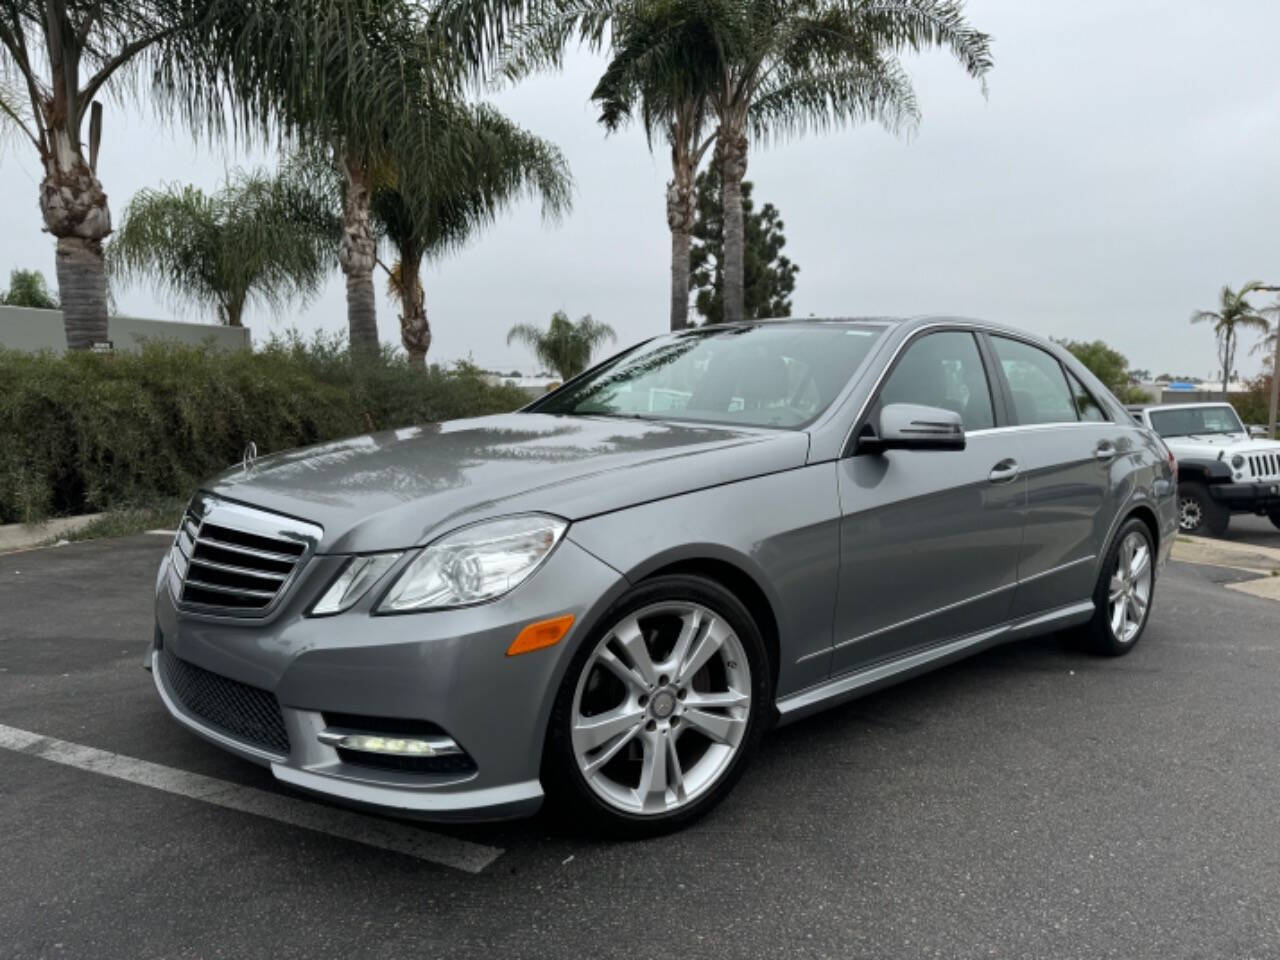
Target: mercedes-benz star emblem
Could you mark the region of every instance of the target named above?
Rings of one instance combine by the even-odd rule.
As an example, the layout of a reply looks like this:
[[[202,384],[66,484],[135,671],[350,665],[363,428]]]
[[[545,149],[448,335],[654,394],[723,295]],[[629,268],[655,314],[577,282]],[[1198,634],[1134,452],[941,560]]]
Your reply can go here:
[[[250,441],[244,450],[242,461],[242,467],[245,473],[249,473],[256,463],[257,457],[257,448],[255,442]]]

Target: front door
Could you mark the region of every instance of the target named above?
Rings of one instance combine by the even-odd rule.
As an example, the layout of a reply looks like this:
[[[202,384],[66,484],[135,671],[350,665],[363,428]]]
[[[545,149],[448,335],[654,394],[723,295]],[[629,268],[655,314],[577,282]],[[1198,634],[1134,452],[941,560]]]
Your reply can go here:
[[[1006,622],[1016,582],[1026,494],[1013,431],[999,430],[990,379],[972,331],[947,330],[922,334],[907,347],[869,408],[874,418],[884,404],[903,402],[939,407],[961,413],[967,435],[964,451],[895,451],[847,456],[838,465],[841,512],[841,554],[833,676]]]

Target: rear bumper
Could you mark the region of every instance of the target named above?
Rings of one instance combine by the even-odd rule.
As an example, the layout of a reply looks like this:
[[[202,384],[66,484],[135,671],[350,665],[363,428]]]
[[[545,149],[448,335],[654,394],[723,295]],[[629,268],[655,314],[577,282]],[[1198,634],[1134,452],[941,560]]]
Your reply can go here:
[[[1264,512],[1280,508],[1280,480],[1238,483],[1210,484],[1207,488],[1214,499],[1233,510]]]
[[[156,600],[156,642],[149,661],[158,694],[172,716],[191,731],[227,751],[269,768],[281,782],[343,803],[428,819],[477,821],[518,817],[536,812],[544,796],[539,780],[544,736],[553,700],[575,647],[600,611],[626,586],[623,577],[566,538],[536,576],[511,594],[483,606],[412,615],[375,616],[360,608],[334,617],[308,618],[303,613],[333,571],[306,572],[276,616],[254,623],[191,614],[177,608],[162,576]],[[320,735],[333,725],[333,714],[434,723],[474,761],[466,770],[422,772],[352,763]],[[264,693],[288,737],[254,741],[218,723],[182,692],[182,672],[170,676],[165,662],[169,655],[206,673]],[[567,637],[554,647],[510,658],[505,651],[524,624],[568,612],[577,620]]]

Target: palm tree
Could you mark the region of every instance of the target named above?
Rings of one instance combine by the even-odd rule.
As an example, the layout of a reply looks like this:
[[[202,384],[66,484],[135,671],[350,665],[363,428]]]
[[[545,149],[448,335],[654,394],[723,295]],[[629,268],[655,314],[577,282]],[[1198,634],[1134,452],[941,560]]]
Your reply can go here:
[[[745,240],[740,188],[747,171],[749,142],[875,119],[893,132],[914,123],[919,115],[913,91],[898,55],[936,46],[951,50],[971,76],[982,79],[991,67],[990,37],[968,26],[961,0],[578,0],[550,5],[550,11],[519,31],[507,70],[516,74],[558,61],[557,46],[576,35],[592,47],[612,43],[612,58],[597,93],[611,109],[626,115],[637,101],[663,124],[670,124],[674,103],[705,102],[716,122],[714,160],[721,172],[725,230],[725,321],[743,320]]]
[[[1225,285],[1221,290],[1219,308],[1215,311],[1200,310],[1192,313],[1191,323],[1211,322],[1219,345],[1219,356],[1222,363],[1223,377],[1223,399],[1227,399],[1230,374],[1233,365],[1239,330],[1259,330],[1265,333],[1270,329],[1265,317],[1247,301],[1247,297],[1262,287],[1261,282],[1251,281],[1236,291]]]
[[[1278,415],[1280,415],[1280,302],[1258,311],[1266,317],[1276,321],[1276,325],[1250,352],[1255,353],[1271,354],[1271,382],[1268,423],[1268,437],[1277,438]]]
[[[278,311],[290,299],[314,296],[334,264],[339,228],[326,197],[292,170],[273,176],[259,172],[235,174],[223,188],[211,196],[192,186],[171,186],[161,190],[142,190],[129,201],[121,225],[106,249],[110,274],[126,282],[148,279],[176,300],[214,309],[220,323],[241,327],[246,304],[253,300]]]
[[[705,25],[690,18],[686,7],[673,3],[638,3],[619,9],[612,21],[613,56],[591,97],[601,106],[600,122],[613,133],[638,109],[649,145],[659,133],[669,145],[673,175],[666,189],[666,216],[672,239],[670,326],[675,331],[688,327],[691,262],[691,238],[696,218],[695,180],[699,166],[716,138],[708,132],[712,111],[710,98],[716,84],[715,60],[704,55],[715,39],[706,34]],[[663,56],[656,60],[649,56],[653,48],[661,48]]]
[[[588,314],[573,323],[564,311],[557,311],[552,316],[549,329],[544,330],[532,324],[517,324],[508,332],[507,343],[522,342],[532,349],[539,362],[557,372],[565,382],[586,369],[595,350],[605,342],[616,340],[616,334],[609,325],[597,322]]]
[[[442,0],[429,14],[414,0],[93,0],[0,0],[0,113],[36,151],[44,171],[38,196],[46,228],[57,241],[56,267],[69,348],[86,349],[107,337],[107,297],[102,245],[113,229],[106,194],[95,172],[102,127],[101,95],[108,93],[125,100],[147,97],[159,114],[212,136],[234,129],[273,143],[280,136],[304,139],[341,129],[362,143],[403,135],[401,121],[435,85],[462,83],[468,65],[497,44],[524,13],[528,0]],[[420,127],[400,147],[402,155],[440,156]],[[430,37],[417,29],[430,18]]]
[[[373,186],[370,205],[373,223],[398,256],[393,267],[387,268],[389,293],[401,303],[401,338],[412,366],[423,369],[432,338],[421,278],[423,256],[439,257],[459,248],[479,229],[493,222],[501,211],[523,196],[539,196],[544,216],[555,218],[565,212],[570,204],[571,180],[563,157],[555,147],[515,125],[492,108],[484,105],[456,105],[447,108],[448,120],[440,124],[440,147],[448,153],[468,158],[466,167],[432,183],[427,170],[413,170],[412,179],[421,192],[416,195],[402,189],[408,178],[399,163],[383,166],[384,181]],[[444,120],[445,105],[436,105]]]

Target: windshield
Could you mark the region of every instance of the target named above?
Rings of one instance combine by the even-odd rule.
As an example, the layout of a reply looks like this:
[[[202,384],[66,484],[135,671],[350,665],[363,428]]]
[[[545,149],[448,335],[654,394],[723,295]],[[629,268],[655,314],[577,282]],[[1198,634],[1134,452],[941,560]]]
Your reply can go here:
[[[1224,404],[1219,406],[1166,410],[1160,411],[1152,410],[1149,414],[1153,427],[1163,437],[1243,433],[1244,429],[1233,407]]]
[[[702,328],[655,339],[610,362],[530,408],[540,413],[613,416],[722,423],[769,427],[798,428],[810,423],[831,404],[885,329],[876,324],[791,322],[728,328]]]

